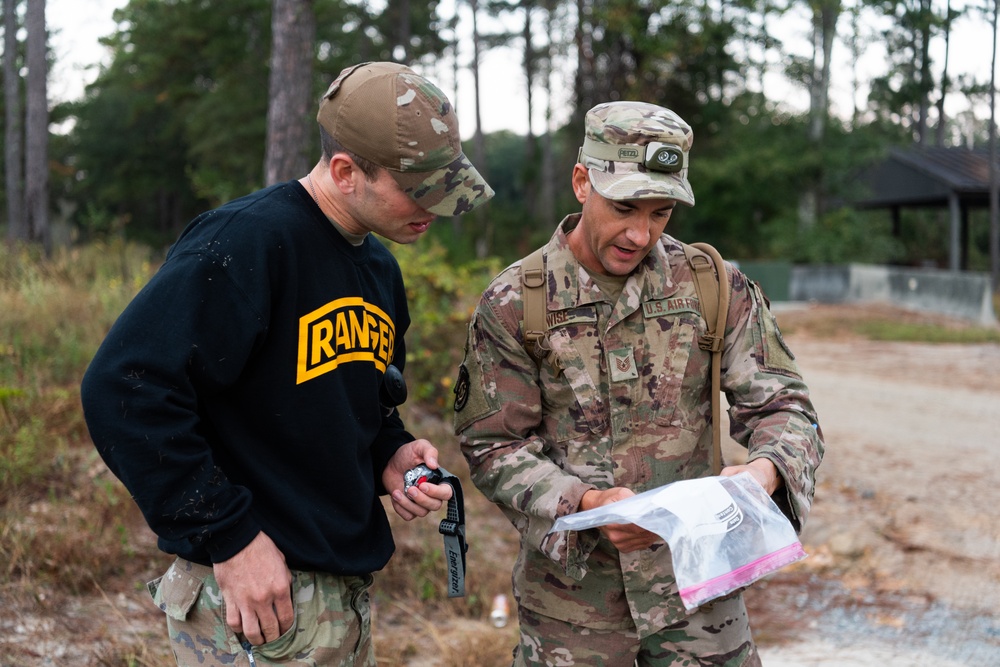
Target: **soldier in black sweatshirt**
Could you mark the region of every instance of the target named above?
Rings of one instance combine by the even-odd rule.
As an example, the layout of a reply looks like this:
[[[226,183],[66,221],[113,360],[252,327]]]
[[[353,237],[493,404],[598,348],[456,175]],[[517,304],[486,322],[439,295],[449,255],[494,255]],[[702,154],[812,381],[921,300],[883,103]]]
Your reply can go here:
[[[379,393],[387,367],[405,365],[404,335],[410,322],[398,263],[371,232],[403,244],[417,240],[437,215],[459,215],[486,201],[493,193],[463,154],[454,109],[438,88],[406,67],[390,63],[367,63],[345,69],[322,99],[318,116],[324,156],[305,178],[268,187],[199,216],[182,233],[161,268],[115,323],[84,376],[82,395],[88,428],[100,455],[131,492],[164,551],[178,557],[164,577],[149,585],[155,601],[165,612],[177,664],[232,664],[236,655],[251,653],[260,664],[296,656],[296,665],[373,664],[367,595],[372,573],[384,567],[395,547],[379,495],[389,494],[395,511],[406,520],[440,509],[453,493],[450,486],[424,483],[404,494],[403,473],[419,463],[438,468],[437,449],[406,431],[397,411],[380,405]]]

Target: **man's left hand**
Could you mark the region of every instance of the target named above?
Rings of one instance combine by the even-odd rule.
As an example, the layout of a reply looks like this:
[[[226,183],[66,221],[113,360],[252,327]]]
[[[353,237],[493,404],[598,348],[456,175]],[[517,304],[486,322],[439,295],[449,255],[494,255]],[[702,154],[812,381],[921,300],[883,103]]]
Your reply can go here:
[[[751,461],[744,465],[728,466],[722,469],[721,476],[733,476],[742,472],[749,472],[754,478],[765,490],[769,496],[773,495],[783,484],[783,479],[778,473],[776,466],[769,459],[763,458],[759,458]]]

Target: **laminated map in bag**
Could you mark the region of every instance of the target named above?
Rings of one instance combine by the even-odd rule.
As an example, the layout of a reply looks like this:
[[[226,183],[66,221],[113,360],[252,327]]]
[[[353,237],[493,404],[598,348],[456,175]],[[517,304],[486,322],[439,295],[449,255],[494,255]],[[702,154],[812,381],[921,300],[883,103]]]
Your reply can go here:
[[[582,530],[609,524],[633,523],[660,536],[669,546],[675,575],[683,605],[690,612],[702,604],[746,586],[771,573],[806,556],[791,524],[763,489],[748,472],[729,477],[718,476],[676,482],[605,506],[558,518],[551,531]]]

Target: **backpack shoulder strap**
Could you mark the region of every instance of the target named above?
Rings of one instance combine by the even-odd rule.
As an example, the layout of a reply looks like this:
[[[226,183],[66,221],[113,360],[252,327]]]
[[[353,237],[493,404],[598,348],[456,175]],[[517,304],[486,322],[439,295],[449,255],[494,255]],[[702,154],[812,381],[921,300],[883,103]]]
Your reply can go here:
[[[721,359],[730,298],[730,284],[723,259],[714,247],[706,243],[695,243],[690,245],[682,244],[688,262],[691,267],[701,310],[707,326],[706,334],[699,338],[699,348],[712,352],[712,366],[711,371],[712,393],[713,453],[712,463],[714,475],[718,475],[722,467],[721,442],[721,410],[720,403],[721,381],[720,375]]]
[[[524,343],[527,350],[536,360],[540,358],[537,346],[546,334],[545,273],[543,247],[536,250],[529,255],[522,261],[521,272],[523,303],[524,312],[523,316],[524,338]]]
[[[695,279],[695,286],[703,316],[707,325],[706,334],[699,339],[699,345],[702,349],[713,352],[722,350],[729,299],[729,283],[722,257],[714,247],[706,243],[682,244],[685,254]]]

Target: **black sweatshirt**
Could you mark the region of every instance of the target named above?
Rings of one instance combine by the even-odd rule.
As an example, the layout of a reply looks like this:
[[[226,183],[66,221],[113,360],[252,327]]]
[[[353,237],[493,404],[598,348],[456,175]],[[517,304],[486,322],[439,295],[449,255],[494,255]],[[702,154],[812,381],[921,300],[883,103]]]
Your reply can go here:
[[[290,568],[350,575],[368,573],[383,568],[395,547],[380,499],[382,470],[395,451],[411,439],[395,411],[387,417],[378,400],[385,365],[404,366],[404,335],[409,323],[403,280],[394,257],[370,234],[359,248],[352,245],[332,226],[298,182],[293,181],[269,187],[199,216],[183,232],[160,269],[120,316],[95,356],[83,380],[82,397],[87,425],[100,455],[131,492],[164,551],[207,565],[233,557],[263,529],[284,554]]]

